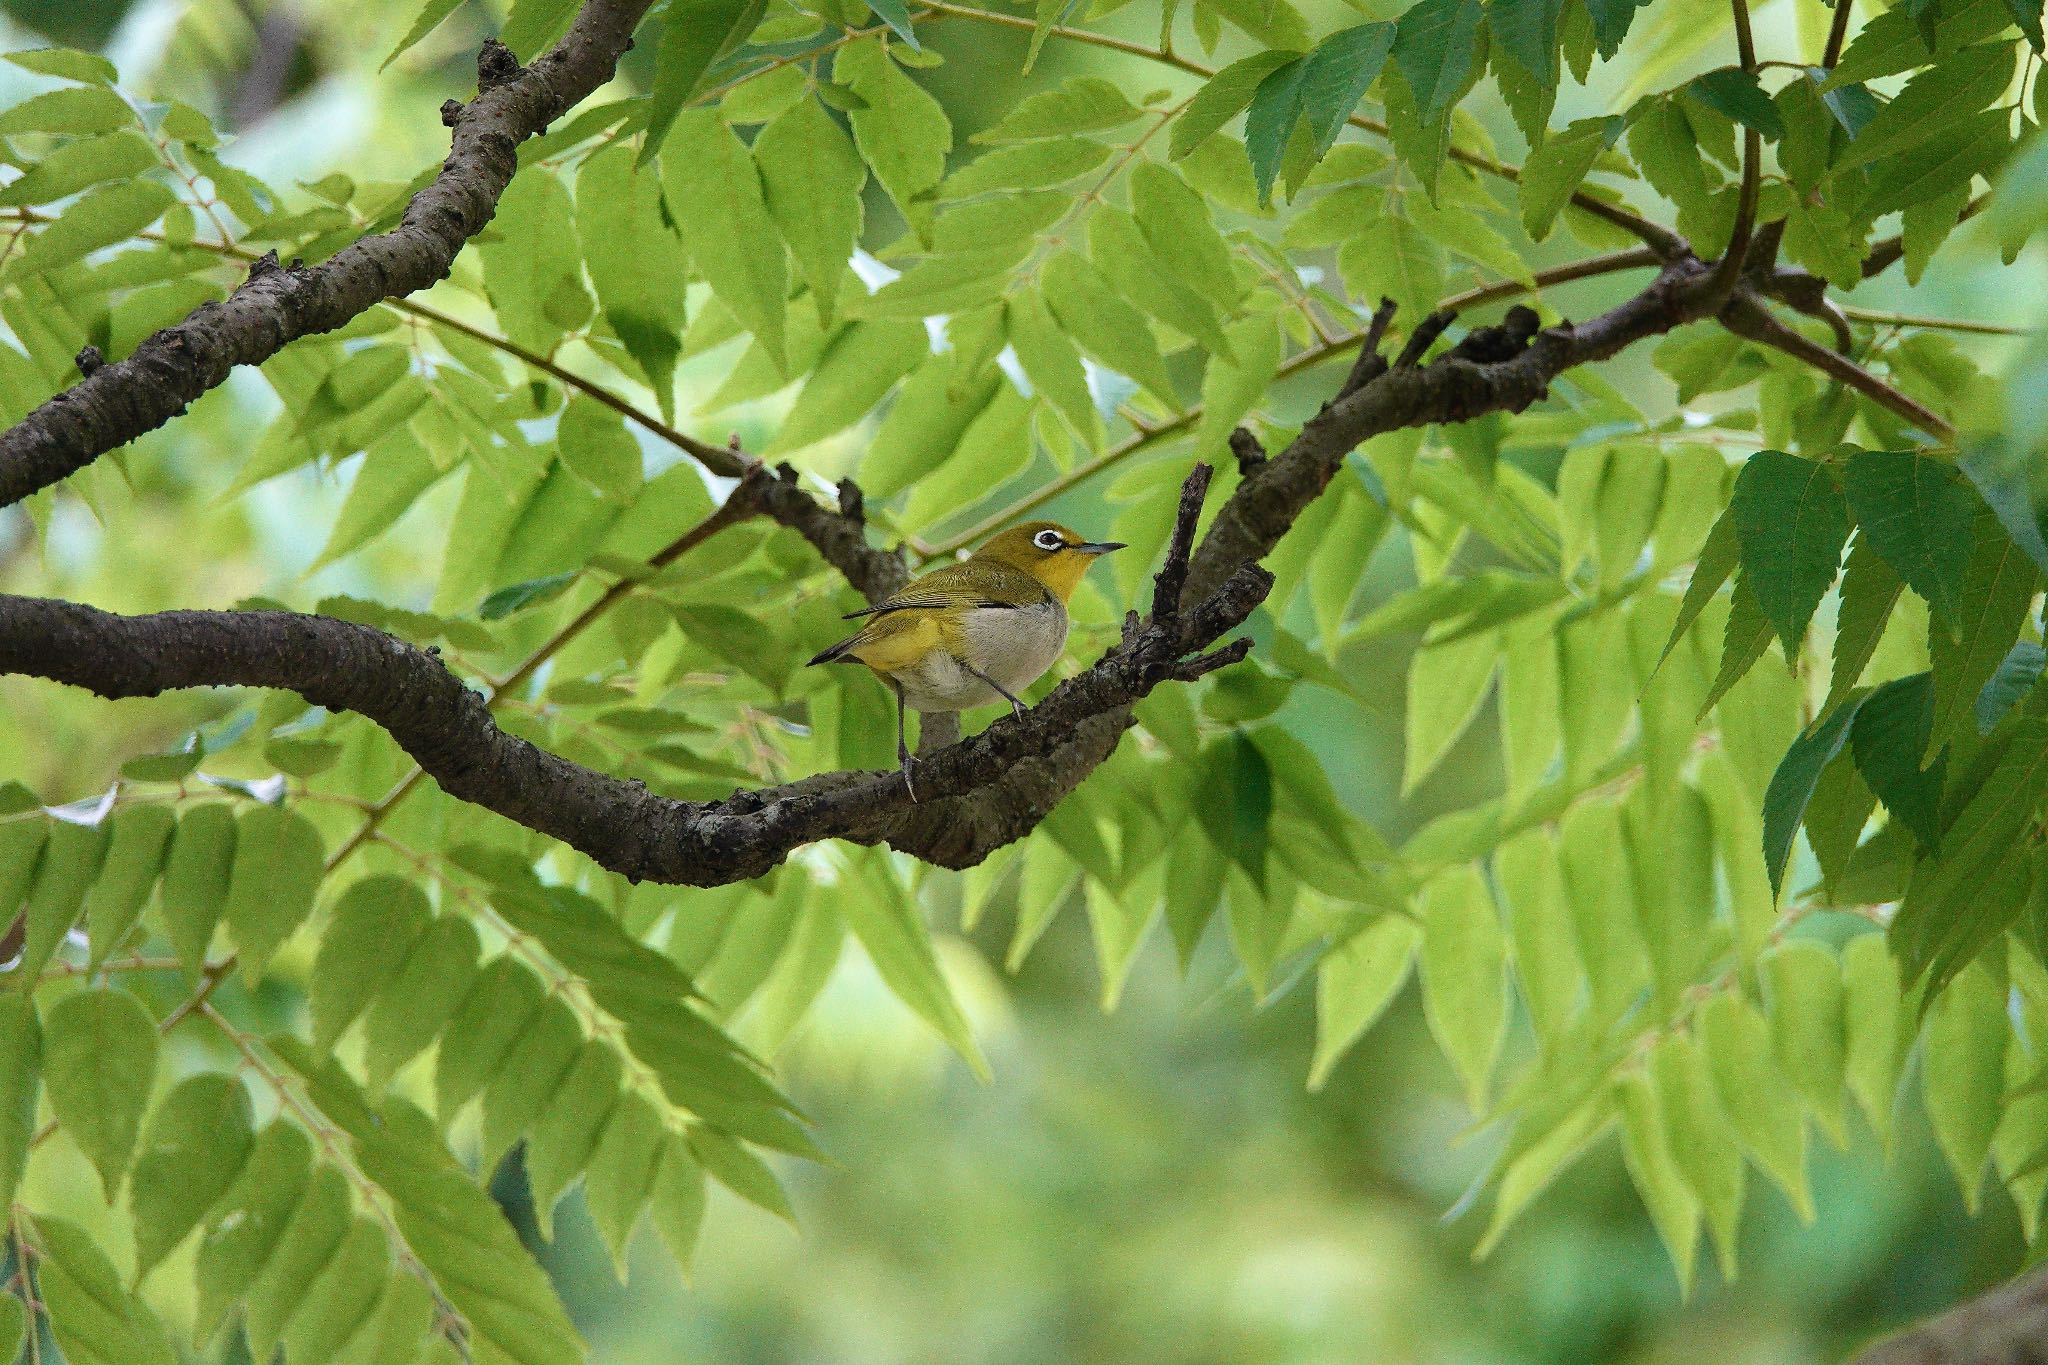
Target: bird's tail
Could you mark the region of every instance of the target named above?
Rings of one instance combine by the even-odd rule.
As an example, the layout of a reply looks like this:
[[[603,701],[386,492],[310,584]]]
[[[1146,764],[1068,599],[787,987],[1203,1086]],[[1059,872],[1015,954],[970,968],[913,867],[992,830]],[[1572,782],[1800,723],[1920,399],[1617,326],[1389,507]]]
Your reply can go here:
[[[838,662],[855,663],[859,662],[848,651],[858,637],[856,634],[827,648],[808,660],[806,666],[812,666]]]

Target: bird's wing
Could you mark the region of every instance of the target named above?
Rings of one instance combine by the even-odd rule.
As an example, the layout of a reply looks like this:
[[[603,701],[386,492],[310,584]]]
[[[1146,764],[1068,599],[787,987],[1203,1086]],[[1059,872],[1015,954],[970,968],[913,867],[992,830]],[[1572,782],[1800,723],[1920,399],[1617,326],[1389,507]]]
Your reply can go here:
[[[902,611],[872,620],[844,645],[844,653],[885,674],[912,667],[945,644],[947,634],[938,616],[907,608]]]
[[[884,601],[845,615],[843,619],[876,618],[903,611],[977,607],[1001,609],[1039,605],[1045,589],[1029,575],[1010,566],[973,560],[947,566],[917,579]]]

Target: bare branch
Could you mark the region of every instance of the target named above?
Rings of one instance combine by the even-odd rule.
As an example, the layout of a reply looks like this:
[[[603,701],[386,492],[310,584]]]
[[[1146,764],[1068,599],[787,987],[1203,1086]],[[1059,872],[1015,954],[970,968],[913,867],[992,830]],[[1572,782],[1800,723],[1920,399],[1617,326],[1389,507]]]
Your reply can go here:
[[[1155,620],[1168,621],[1175,619],[1180,611],[1196,526],[1211,480],[1213,468],[1206,463],[1197,463],[1183,484],[1174,525],[1161,569],[1156,576],[1152,613]]]
[[[587,0],[562,40],[525,69],[500,44],[488,43],[479,59],[479,95],[466,105],[444,105],[443,115],[454,133],[441,173],[411,200],[398,227],[356,242],[317,267],[278,267],[274,257],[259,259],[245,282],[224,302],[203,304],[181,322],[154,334],[121,361],[103,365],[0,435],[0,507],[16,502],[172,419],[241,365],[261,363],[295,339],[336,329],[382,300],[421,290],[445,277],[460,248],[489,222],[517,167],[516,148],[609,79],[651,0]]]
[[[1854,1356],[1849,1365],[2038,1365],[2048,1348],[2048,1267],[2039,1267],[2019,1278],[1960,1305],[1908,1331],[1885,1340]]]
[[[1954,441],[1954,426],[1921,403],[1888,384],[1846,356],[1814,342],[1777,319],[1754,293],[1742,288],[1721,309],[1720,320],[1731,332],[1789,354],[1903,417],[1944,444]]]

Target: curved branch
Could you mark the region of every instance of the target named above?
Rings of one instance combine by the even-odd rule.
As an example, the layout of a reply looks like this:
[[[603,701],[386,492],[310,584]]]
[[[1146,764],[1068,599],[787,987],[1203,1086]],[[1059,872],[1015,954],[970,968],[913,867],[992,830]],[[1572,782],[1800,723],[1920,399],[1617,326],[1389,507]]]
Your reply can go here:
[[[1188,681],[1243,656],[1245,645],[1215,646],[1263,601],[1272,578],[1257,564],[1329,482],[1348,451],[1372,434],[1528,407],[1565,368],[1610,356],[1635,341],[1711,315],[1704,263],[1690,257],[1666,264],[1646,290],[1590,322],[1535,331],[1533,313],[1475,333],[1426,366],[1416,347],[1327,405],[1277,457],[1254,463],[1192,554],[1200,484],[1184,499],[1150,620],[1128,619],[1122,643],[1027,712],[917,761],[918,803],[896,773],[838,772],[705,804],[660,798],[639,784],[577,766],[498,729],[486,698],[449,673],[438,658],[368,627],[301,613],[184,611],[129,618],[62,601],[0,596],[0,672],[40,676],[118,699],[201,685],[286,688],[329,710],[354,710],[382,726],[447,792],[561,840],[627,877],[699,886],[759,877],[801,845],[828,838],[884,844],[942,866],[968,866],[1027,833],[1116,747],[1135,702],[1166,681]],[[865,545],[856,492],[845,487],[837,510],[816,502],[787,471],[775,476],[756,466],[736,493],[802,533],[863,592],[887,591],[906,572],[899,557]]]
[[[382,300],[412,293],[445,278],[460,248],[489,222],[517,167],[516,149],[610,78],[650,0],[587,0],[563,39],[524,69],[500,43],[488,42],[479,58],[479,95],[466,105],[444,104],[441,117],[452,129],[451,149],[438,176],[410,200],[400,224],[388,232],[361,239],[317,267],[280,267],[274,254],[256,260],[246,281],[223,302],[204,304],[184,320],[149,337],[122,361],[98,367],[78,384],[52,397],[0,436],[0,507],[16,502],[175,417],[240,365],[261,363],[294,339],[336,329]]]
[[[1852,1358],[1850,1365],[2035,1365],[2048,1347],[2048,1267],[2041,1267],[1902,1333],[1875,1344]]]
[[[1733,333],[1781,351],[1809,365],[1908,420],[1944,444],[1954,442],[1955,427],[1933,411],[1863,368],[1850,358],[1813,341],[1776,319],[1756,294],[1745,288],[1737,291],[1720,313],[1721,322]]]

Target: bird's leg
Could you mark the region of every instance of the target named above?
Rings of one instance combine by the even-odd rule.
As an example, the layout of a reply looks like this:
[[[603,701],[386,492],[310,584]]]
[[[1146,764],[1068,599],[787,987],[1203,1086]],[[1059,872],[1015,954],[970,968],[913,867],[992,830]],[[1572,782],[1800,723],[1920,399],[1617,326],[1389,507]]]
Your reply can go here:
[[[902,686],[891,678],[890,685],[895,692],[898,703],[899,734],[897,746],[900,766],[910,798],[914,804],[917,800],[911,773],[912,756],[907,743],[907,702]]]
[[[1025,703],[992,677],[961,660],[961,667],[968,673],[984,683],[1008,700],[1012,707],[1014,716],[1022,717],[1026,709]]]

